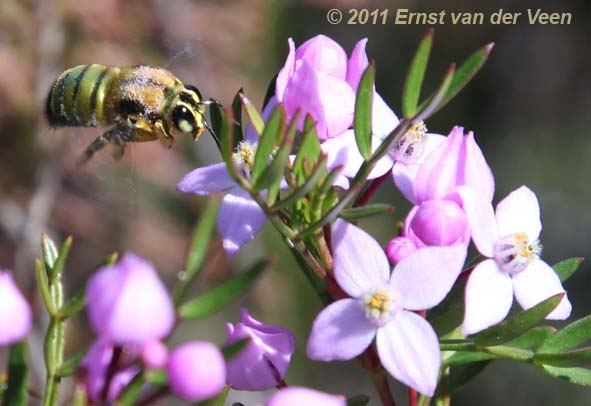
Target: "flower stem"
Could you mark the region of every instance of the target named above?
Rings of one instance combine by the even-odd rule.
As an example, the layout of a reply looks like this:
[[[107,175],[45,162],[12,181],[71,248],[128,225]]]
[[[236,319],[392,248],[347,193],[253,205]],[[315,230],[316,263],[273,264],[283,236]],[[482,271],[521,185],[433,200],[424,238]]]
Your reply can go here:
[[[418,395],[416,391],[410,387],[408,389],[408,402],[409,406],[417,406]]]
[[[388,377],[383,369],[372,374],[372,379],[377,391],[384,406],[395,406],[395,401],[390,389],[388,382]]]

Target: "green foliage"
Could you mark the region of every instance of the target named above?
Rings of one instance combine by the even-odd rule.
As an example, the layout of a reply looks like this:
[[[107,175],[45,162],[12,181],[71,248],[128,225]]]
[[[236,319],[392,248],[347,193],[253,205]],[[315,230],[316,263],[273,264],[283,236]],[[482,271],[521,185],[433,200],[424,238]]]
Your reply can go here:
[[[27,347],[26,342],[22,341],[11,345],[8,363],[8,373],[7,386],[2,398],[2,406],[26,406],[28,403],[28,366]]]
[[[420,42],[409,68],[403,90],[402,103],[402,112],[405,117],[413,117],[416,113],[421,90],[428,62],[433,40],[433,29],[429,29]]]
[[[557,273],[561,281],[562,282],[566,281],[579,267],[582,262],[584,258],[580,257],[575,257],[577,258],[572,258],[564,260],[558,263],[553,266],[554,271]]]
[[[373,99],[375,76],[375,68],[370,64],[364,72],[360,80],[355,103],[354,126],[355,139],[359,150],[362,157],[367,160],[371,157],[372,127],[372,115]]]

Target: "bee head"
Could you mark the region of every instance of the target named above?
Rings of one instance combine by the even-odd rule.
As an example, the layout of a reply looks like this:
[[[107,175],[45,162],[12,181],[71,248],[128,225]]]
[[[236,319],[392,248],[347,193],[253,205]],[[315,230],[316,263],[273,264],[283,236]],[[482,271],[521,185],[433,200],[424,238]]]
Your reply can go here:
[[[201,102],[201,96],[199,92],[194,86],[188,85],[181,92],[172,113],[172,120],[174,127],[182,133],[191,134],[196,141],[204,130],[203,117],[203,106]]]

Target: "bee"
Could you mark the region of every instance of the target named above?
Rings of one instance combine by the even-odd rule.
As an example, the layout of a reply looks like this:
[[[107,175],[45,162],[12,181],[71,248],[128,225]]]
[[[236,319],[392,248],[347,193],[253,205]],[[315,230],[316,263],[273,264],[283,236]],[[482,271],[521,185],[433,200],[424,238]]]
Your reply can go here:
[[[83,164],[89,161],[95,153],[109,143],[114,146],[113,158],[120,159],[124,154],[126,144],[130,142],[141,142],[159,139],[166,146],[171,147],[174,141],[173,132],[177,131],[181,133],[191,135],[196,142],[206,128],[213,134],[204,117],[206,105],[213,103],[220,104],[214,100],[203,101],[201,94],[196,87],[184,84],[170,72],[163,68],[146,66],[120,67],[92,64],[76,66],[63,72],[53,83],[49,91],[46,104],[46,116],[50,126],[93,127],[112,127],[93,141],[86,149],[78,163]]]

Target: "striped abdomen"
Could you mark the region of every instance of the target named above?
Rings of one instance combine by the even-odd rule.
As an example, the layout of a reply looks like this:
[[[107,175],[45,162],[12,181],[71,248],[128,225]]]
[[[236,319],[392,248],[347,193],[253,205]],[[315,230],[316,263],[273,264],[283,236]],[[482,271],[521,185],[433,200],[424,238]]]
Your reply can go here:
[[[55,126],[96,126],[108,124],[105,109],[105,102],[114,79],[118,76],[121,69],[98,64],[80,65],[63,72],[53,84],[48,95],[46,107],[46,115],[50,125]]]

